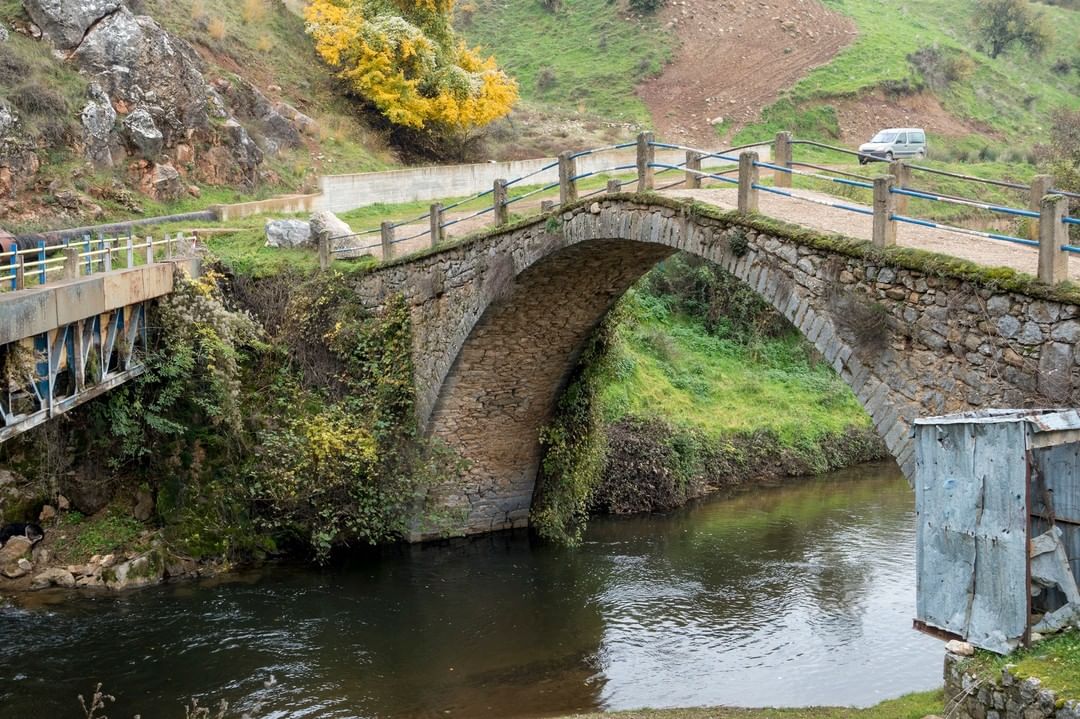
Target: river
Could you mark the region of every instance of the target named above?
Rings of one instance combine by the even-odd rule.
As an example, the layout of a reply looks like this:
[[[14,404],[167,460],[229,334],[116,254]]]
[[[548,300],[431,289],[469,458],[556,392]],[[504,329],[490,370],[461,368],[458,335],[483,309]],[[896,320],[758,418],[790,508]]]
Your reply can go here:
[[[778,706],[837,704],[862,706],[941,684],[942,644],[911,629],[914,606],[914,496],[893,465],[875,465],[799,483],[703,501],[667,514],[593,520],[583,546],[574,551],[536,544],[521,532],[420,547],[398,547],[350,558],[330,568],[280,567],[199,583],[163,586],[120,596],[90,596],[0,610],[0,717],[83,717],[76,696],[90,693],[98,680],[117,698],[109,717],[183,718],[182,704],[196,695],[203,704],[223,698],[256,717],[410,717],[525,718],[596,709],[711,705]]]

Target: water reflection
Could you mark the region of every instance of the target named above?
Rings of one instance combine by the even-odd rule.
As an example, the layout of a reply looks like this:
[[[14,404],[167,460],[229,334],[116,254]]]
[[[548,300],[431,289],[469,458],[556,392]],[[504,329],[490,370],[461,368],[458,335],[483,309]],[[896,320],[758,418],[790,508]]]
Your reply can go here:
[[[595,521],[581,550],[572,552],[533,544],[522,534],[508,534],[439,546],[397,548],[323,571],[281,568],[226,581],[155,589],[118,598],[103,597],[40,608],[0,611],[0,715],[79,716],[75,696],[99,680],[121,698],[111,715],[183,716],[179,705],[189,696],[223,697],[263,717],[532,717],[592,709],[717,704],[752,705],[863,704],[939,684],[940,644],[909,629],[914,602],[913,497],[892,466],[848,472],[822,480],[707,502],[666,515]]]

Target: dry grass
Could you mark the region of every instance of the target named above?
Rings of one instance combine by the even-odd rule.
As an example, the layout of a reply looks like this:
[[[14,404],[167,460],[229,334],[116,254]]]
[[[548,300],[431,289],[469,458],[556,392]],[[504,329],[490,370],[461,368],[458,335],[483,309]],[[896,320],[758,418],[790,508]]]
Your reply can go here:
[[[258,23],[264,20],[266,13],[266,6],[264,0],[244,0],[241,15],[244,23],[249,24]]]
[[[223,40],[227,35],[227,27],[224,20],[219,17],[212,17],[208,23],[207,32],[210,37],[217,41]]]

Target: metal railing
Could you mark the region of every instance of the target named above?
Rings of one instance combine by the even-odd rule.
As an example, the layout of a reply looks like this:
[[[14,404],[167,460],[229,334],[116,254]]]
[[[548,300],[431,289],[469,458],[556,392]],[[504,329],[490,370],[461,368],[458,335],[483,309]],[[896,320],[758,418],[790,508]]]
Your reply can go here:
[[[320,244],[320,264],[325,268],[334,256],[354,255],[381,247],[383,261],[393,258],[395,245],[428,236],[433,248],[444,240],[446,228],[492,213],[494,226],[508,225],[510,205],[558,190],[558,201],[543,200],[541,214],[569,203],[636,185],[637,192],[661,191],[681,185],[694,190],[709,182],[738,189],[738,211],[757,212],[760,192],[873,218],[872,242],[883,248],[895,244],[897,225],[905,224],[935,229],[943,232],[1040,248],[1039,275],[1047,283],[1068,279],[1067,256],[1080,253],[1080,247],[1068,244],[1069,227],[1080,226],[1080,219],[1068,215],[1068,198],[1080,198],[1080,194],[1055,189],[1047,176],[1037,176],[1030,186],[993,178],[984,178],[898,161],[889,163],[889,174],[870,176],[793,159],[795,146],[807,146],[841,153],[863,160],[882,161],[880,157],[814,141],[793,139],[789,133],[778,133],[772,141],[741,145],[721,150],[708,150],[654,140],[652,133],[642,133],[635,142],[561,154],[556,162],[511,180],[495,179],[493,187],[445,206],[435,203],[423,215],[332,238]],[[909,199],[952,205],[1028,221],[1028,238],[957,226],[910,214]],[[912,185],[913,171],[1027,193],[1029,206],[1024,208],[963,197]],[[795,192],[792,186],[795,177],[873,194],[872,208],[848,201]],[[637,150],[636,164],[616,163],[600,169],[577,173],[577,158],[633,148]],[[610,177],[607,186],[579,195],[578,182],[597,176]],[[447,220],[444,213],[491,197],[491,203],[463,216]],[[521,183],[557,168],[559,180],[525,188]],[[657,162],[656,150],[685,152],[684,161]],[[395,230],[427,220],[428,227],[398,238]],[[343,241],[380,233],[379,242],[359,244]],[[657,185],[656,178],[669,173],[681,173],[677,179]],[[771,161],[762,161],[755,150],[766,147],[771,150]],[[703,160],[730,164],[702,170]],[[772,172],[772,185],[763,182],[760,173]],[[524,191],[511,195],[510,188],[516,186]]]

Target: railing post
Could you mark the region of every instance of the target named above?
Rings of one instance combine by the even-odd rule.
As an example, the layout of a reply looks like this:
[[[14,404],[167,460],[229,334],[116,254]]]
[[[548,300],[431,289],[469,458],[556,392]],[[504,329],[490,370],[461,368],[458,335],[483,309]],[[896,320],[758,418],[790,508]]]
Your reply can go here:
[[[79,254],[77,249],[73,247],[68,247],[64,249],[64,268],[63,272],[65,280],[73,280],[78,278],[79,274]]]
[[[1053,181],[1052,175],[1036,175],[1032,181],[1030,190],[1029,209],[1034,212],[1042,212],[1042,206],[1043,200],[1050,192]],[[1041,236],[1040,223],[1034,222],[1028,222],[1028,238],[1032,240],[1040,240]]]
[[[507,203],[507,185],[505,179],[496,179],[493,184],[493,189],[494,223],[496,227],[506,225],[509,221],[509,213]]]
[[[443,241],[443,207],[441,203],[434,203],[430,205],[430,246],[434,248]]]
[[[560,203],[564,205],[577,201],[577,190],[575,178],[576,174],[576,162],[572,152],[567,151],[560,154],[558,158],[558,162],[560,198]]]
[[[1068,226],[1062,221],[1068,211],[1068,201],[1066,197],[1058,195],[1048,195],[1043,198],[1040,204],[1039,233],[1039,254],[1038,279],[1049,284],[1055,284],[1069,279],[1068,254],[1062,248],[1068,244]]]
[[[653,145],[654,135],[650,132],[643,132],[638,135],[637,144],[637,165],[638,191],[651,191],[654,187],[654,175],[655,149]]]
[[[545,214],[551,212],[555,207],[554,201],[550,200],[542,200],[540,206],[541,214]]]
[[[134,267],[134,244],[133,239],[130,235],[127,239],[127,247],[126,245],[127,254],[126,265],[128,269]]]
[[[16,254],[12,257],[15,259],[14,276],[14,290],[20,290],[25,289],[26,285],[25,272],[25,258],[21,255]]]
[[[148,236],[146,242],[146,264],[149,265],[154,264],[154,248],[152,236]]]
[[[382,261],[386,262],[392,259],[393,253],[394,229],[394,223],[384,220],[381,224],[381,239]]]
[[[911,181],[911,168],[902,160],[894,160],[889,166],[889,174],[895,178],[895,185],[902,188],[906,188],[910,187]],[[894,210],[896,214],[907,215],[908,209],[909,197],[904,195],[895,195],[894,200]]]
[[[792,137],[791,133],[786,131],[777,133],[774,145],[774,153],[773,164],[789,169],[792,169]],[[788,188],[792,187],[791,173],[774,170],[774,185],[779,188]]]
[[[687,150],[685,160],[685,185],[687,189],[697,189],[701,187],[701,163],[703,154],[693,150]]]
[[[739,160],[738,211],[744,213],[757,212],[759,193],[755,186],[759,183],[758,153],[751,151],[740,153]]]
[[[616,194],[620,193],[622,188],[622,184],[620,180],[616,178],[607,180],[606,194]]]
[[[91,234],[84,234],[84,251],[86,254],[86,270],[85,274],[90,276],[93,272],[92,256],[89,254],[92,250]]]
[[[330,238],[327,232],[322,232],[318,234],[317,241],[318,257],[320,270],[326,271],[330,267],[332,256],[330,249]]]
[[[891,192],[895,184],[895,178],[890,175],[876,177],[874,181],[872,244],[876,247],[881,248],[890,247],[896,245],[896,223],[893,219],[895,195]]]
[[[105,239],[103,242],[103,248],[105,251],[103,256],[104,268],[106,272],[112,271],[112,240]]]
[[[11,250],[11,255],[8,261],[8,272],[11,276],[10,283],[10,289],[13,290],[21,289],[18,285],[18,268],[19,268],[17,247]]]
[[[37,244],[38,250],[38,259],[39,263],[38,267],[39,281],[39,285],[45,285],[47,282],[47,268],[45,264],[46,258],[46,245],[44,240],[39,240]]]

